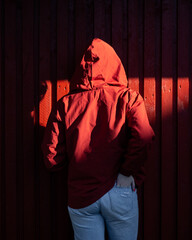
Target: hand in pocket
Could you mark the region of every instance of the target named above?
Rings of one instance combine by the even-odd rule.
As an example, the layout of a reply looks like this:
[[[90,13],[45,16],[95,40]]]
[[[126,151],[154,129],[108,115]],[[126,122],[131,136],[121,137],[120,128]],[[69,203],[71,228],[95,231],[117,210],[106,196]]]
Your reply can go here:
[[[133,191],[135,191],[135,183],[134,179],[132,175],[128,176],[123,175],[119,173],[117,179],[117,187],[129,187],[131,186]]]

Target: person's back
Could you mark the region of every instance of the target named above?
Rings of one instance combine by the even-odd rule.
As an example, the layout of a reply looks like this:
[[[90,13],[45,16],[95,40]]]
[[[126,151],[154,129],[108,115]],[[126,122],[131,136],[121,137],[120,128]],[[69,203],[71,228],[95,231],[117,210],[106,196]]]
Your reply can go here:
[[[144,162],[146,145],[150,142],[154,134],[149,124],[142,97],[138,93],[127,88],[127,78],[122,63],[111,46],[99,39],[94,39],[82,58],[81,64],[77,69],[71,81],[71,90],[69,94],[60,99],[50,116],[47,127],[43,146],[46,166],[53,169],[68,160],[68,201],[69,207],[76,209],[84,208],[94,203],[112,189],[120,173],[126,176],[133,176],[137,186],[141,184],[144,178],[144,170],[143,166]]]
[[[126,147],[125,145],[128,140],[128,129],[125,124],[127,104],[128,102],[128,90],[123,87],[102,86],[104,87],[97,89],[74,94],[68,96],[63,99],[65,110],[66,142],[68,159],[70,159],[69,164],[69,191],[69,204],[72,206],[77,208],[84,207],[94,202],[109,190],[114,184],[121,165],[123,160],[123,156]]]

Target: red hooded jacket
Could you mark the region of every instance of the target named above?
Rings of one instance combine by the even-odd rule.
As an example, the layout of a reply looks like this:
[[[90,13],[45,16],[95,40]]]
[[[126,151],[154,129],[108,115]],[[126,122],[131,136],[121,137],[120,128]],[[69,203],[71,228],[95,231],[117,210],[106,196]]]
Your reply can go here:
[[[45,164],[47,168],[54,171],[63,168],[67,162],[68,172],[68,203],[71,208],[81,208],[90,205],[101,197],[112,188],[119,172],[127,176],[132,175],[134,178],[137,186],[143,182],[145,174],[144,167],[144,163],[146,156],[146,145],[151,142],[154,135],[153,131],[149,124],[143,100],[139,93],[127,88],[127,80],[124,68],[119,58],[112,47],[105,42],[96,38],[85,52],[80,64],[77,68],[71,80],[70,93],[59,100],[51,113],[48,121],[42,146]]]

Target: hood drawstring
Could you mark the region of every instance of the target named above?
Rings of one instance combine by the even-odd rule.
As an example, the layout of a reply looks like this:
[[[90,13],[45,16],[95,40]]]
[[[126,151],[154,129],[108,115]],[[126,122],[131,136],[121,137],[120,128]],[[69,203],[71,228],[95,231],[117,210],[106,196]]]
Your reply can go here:
[[[91,88],[93,88],[92,83],[92,64],[94,63],[90,62],[86,62],[85,66],[86,74],[88,80]]]

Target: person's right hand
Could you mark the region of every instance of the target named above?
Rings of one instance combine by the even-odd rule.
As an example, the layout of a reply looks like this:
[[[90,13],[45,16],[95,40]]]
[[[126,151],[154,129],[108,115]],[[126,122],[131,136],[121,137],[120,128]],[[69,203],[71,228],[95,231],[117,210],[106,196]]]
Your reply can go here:
[[[134,179],[132,175],[128,176],[123,175],[119,173],[117,179],[117,187],[129,187],[131,186],[133,191],[135,191],[135,183]]]

